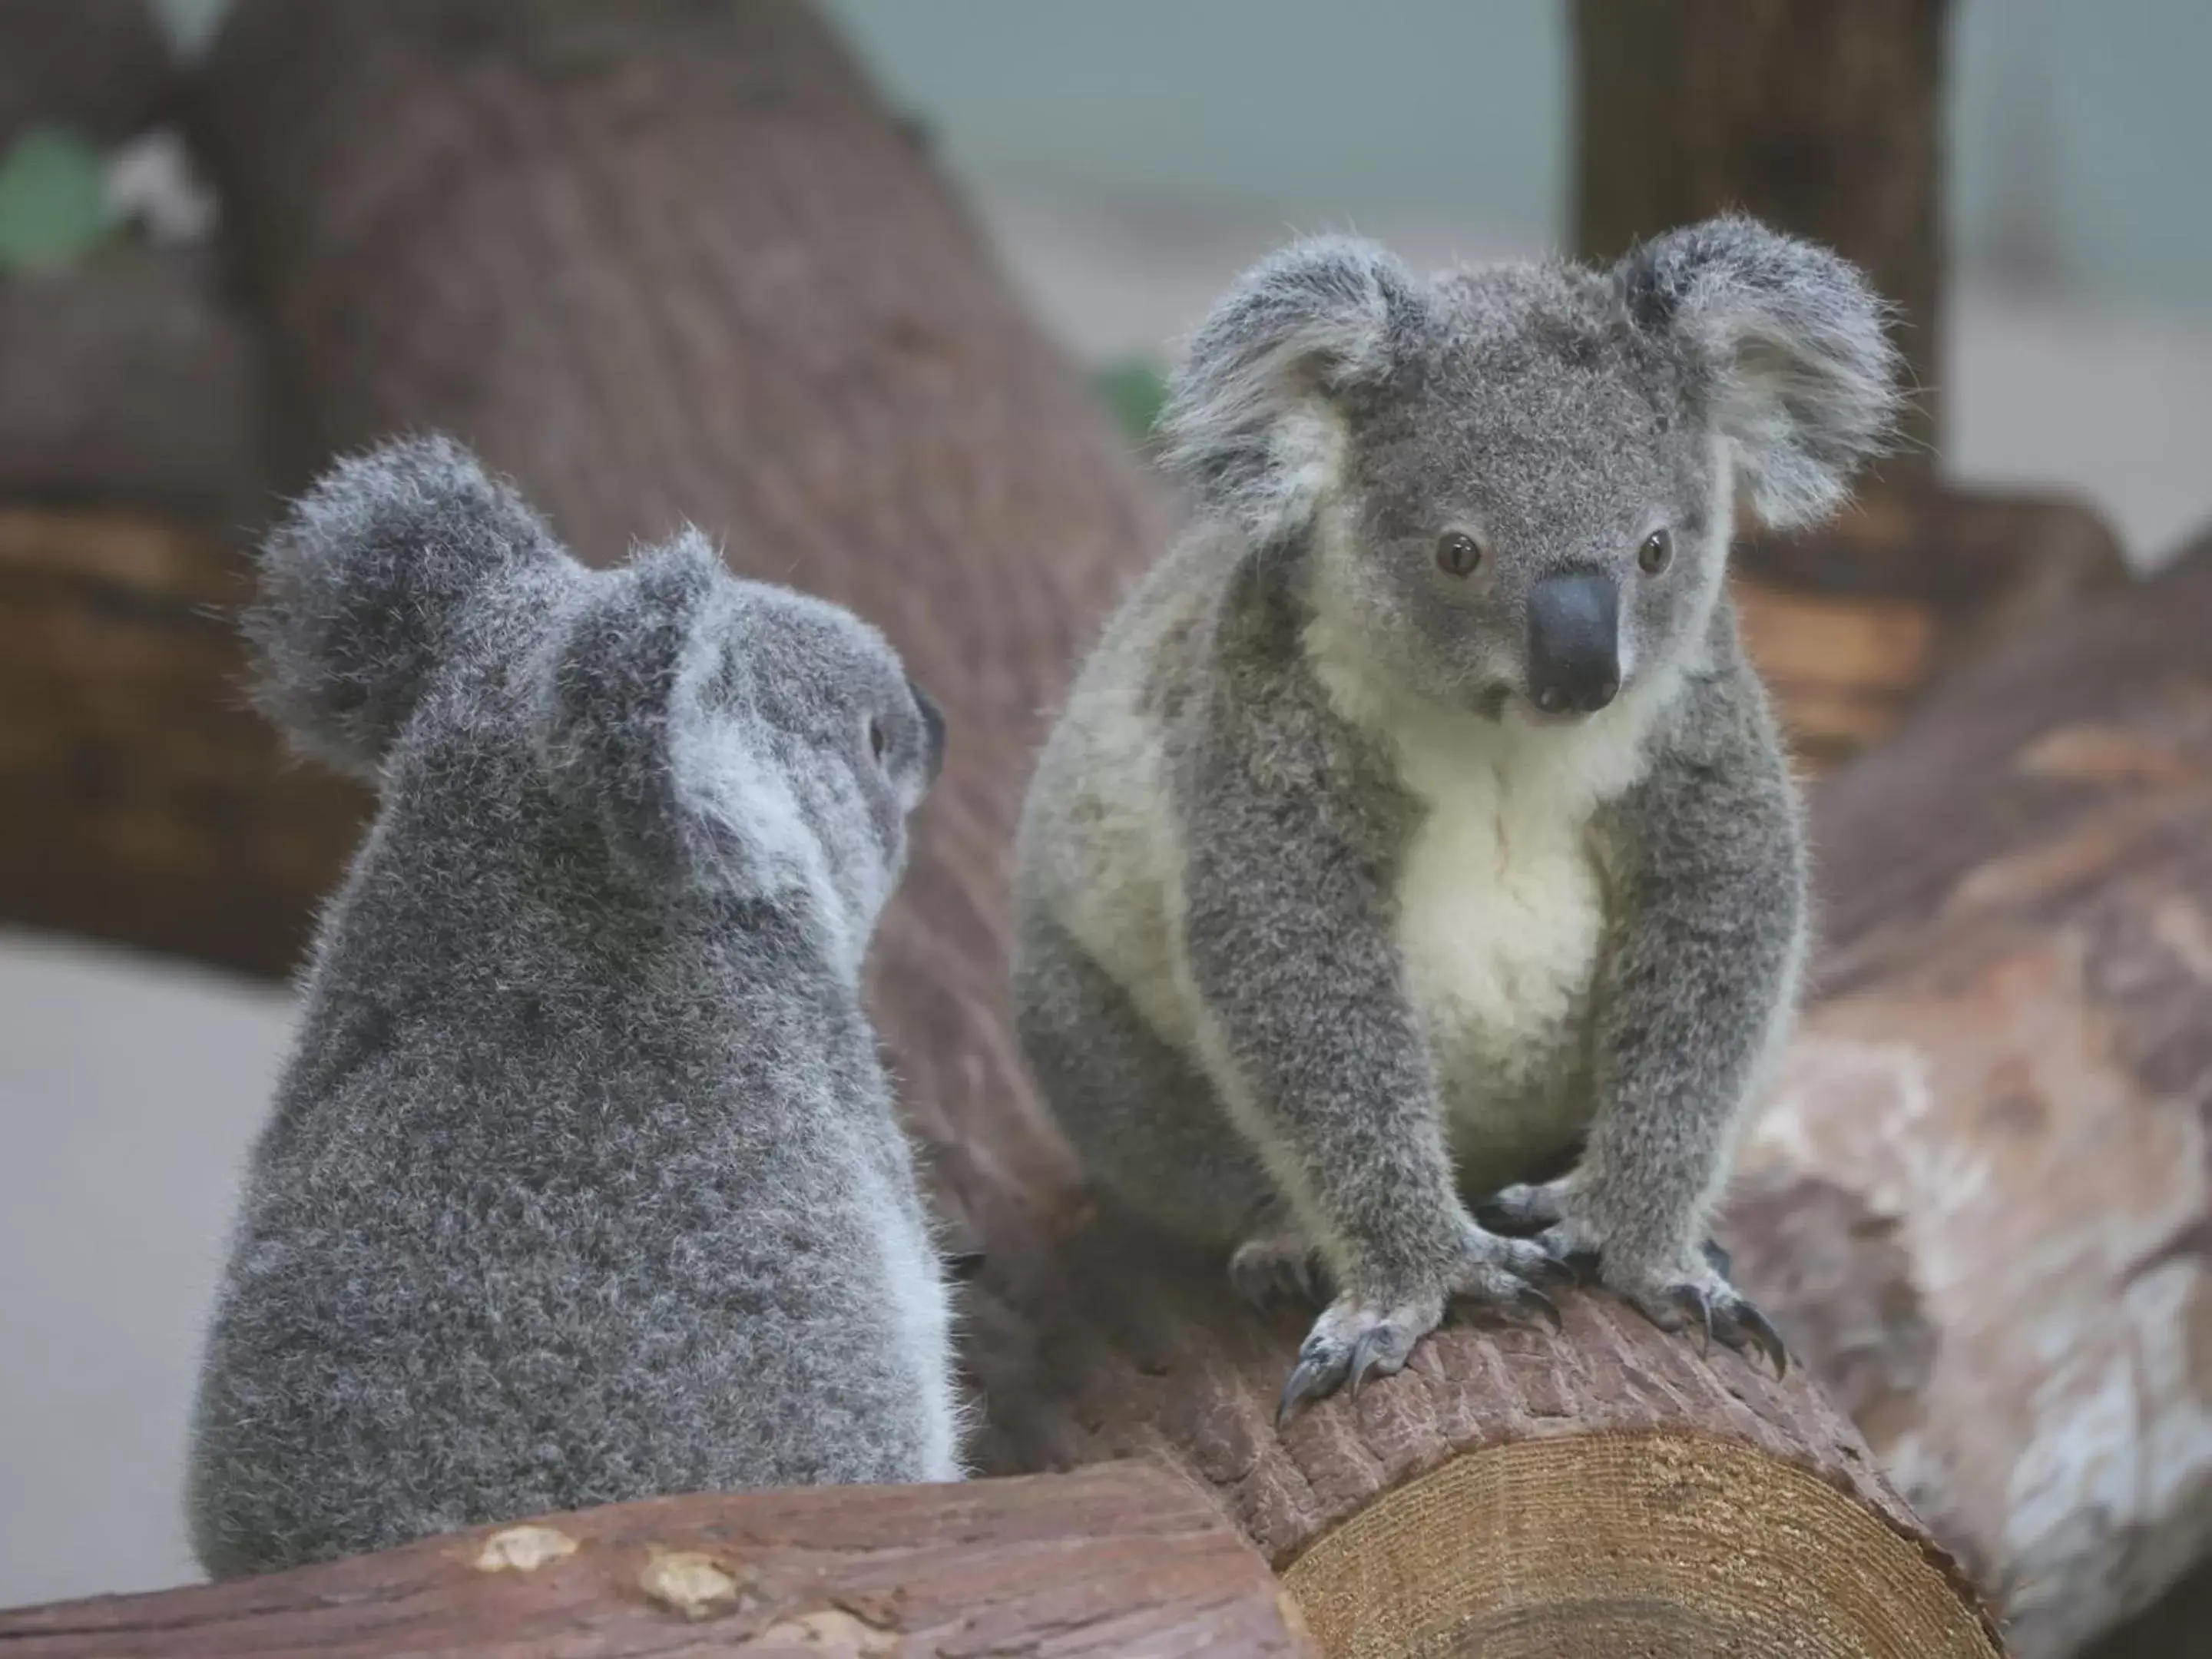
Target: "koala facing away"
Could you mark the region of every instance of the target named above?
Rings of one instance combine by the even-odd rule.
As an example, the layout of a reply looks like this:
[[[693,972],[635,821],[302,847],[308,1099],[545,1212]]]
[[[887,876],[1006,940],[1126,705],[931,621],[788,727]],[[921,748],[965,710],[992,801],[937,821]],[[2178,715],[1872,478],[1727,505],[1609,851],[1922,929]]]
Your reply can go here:
[[[216,1577],[273,1569],[532,1513],[694,1489],[957,1479],[947,1292],[859,987],[867,940],[905,860],[905,824],[941,765],[942,719],[876,630],[826,601],[732,577],[696,533],[592,572],[560,549],[524,502],[446,440],[404,440],[337,465],[268,540],[248,629],[260,653],[259,702],[302,747],[380,784],[376,819],[319,925],[296,1043],[257,1146],[203,1364],[187,1482],[194,1549]]]
[[[1041,1090],[1102,1188],[1151,1222],[1224,1252],[1248,1293],[1326,1281],[1331,1295],[1285,1386],[1284,1407],[1397,1368],[1458,1296],[1557,1316],[1534,1280],[1586,1269],[1670,1330],[1687,1321],[1784,1363],[1778,1340],[1704,1240],[1741,1118],[1793,1014],[1807,923],[1799,807],[1766,698],[1742,651],[1723,577],[1739,488],[1767,524],[1806,525],[1840,505],[1855,467],[1888,444],[1899,392],[1881,302],[1838,257],[1731,216],[1655,239],[1604,270],[1551,262],[1459,271],[1425,282],[1375,245],[1335,237],[1295,243],[1247,272],[1194,335],[1170,391],[1170,456],[1191,489],[1197,521],[1126,600],[1080,673],[1033,775],[1018,840],[1014,989],[1019,1037]]]

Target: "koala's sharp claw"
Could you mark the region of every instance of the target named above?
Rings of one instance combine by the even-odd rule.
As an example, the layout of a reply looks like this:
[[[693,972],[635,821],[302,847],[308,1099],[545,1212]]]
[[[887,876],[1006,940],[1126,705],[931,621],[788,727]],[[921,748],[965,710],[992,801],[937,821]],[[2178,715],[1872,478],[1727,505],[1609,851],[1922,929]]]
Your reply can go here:
[[[1352,1398],[1357,1399],[1364,1379],[1381,1355],[1388,1341],[1388,1332],[1381,1326],[1364,1333],[1357,1339],[1351,1353],[1348,1372],[1348,1388]]]
[[[1583,1283],[1583,1273],[1571,1260],[1547,1254],[1538,1258],[1525,1269],[1529,1276],[1561,1287],[1579,1288]]]
[[[1334,1376],[1340,1370],[1338,1362],[1327,1354],[1303,1354],[1286,1381],[1279,1401],[1276,1423],[1279,1429],[1286,1424],[1296,1407],[1305,1400],[1324,1396],[1334,1385]]]
[[[1715,1328],[1712,1304],[1704,1291],[1694,1285],[1682,1285],[1672,1291],[1671,1299],[1681,1311],[1698,1319],[1701,1333],[1700,1358],[1709,1358]]]
[[[1747,1333],[1750,1340],[1772,1364],[1778,1382],[1786,1376],[1787,1358],[1786,1348],[1778,1333],[1763,1313],[1749,1301],[1740,1298],[1727,1310],[1729,1317]]]
[[[1563,1331],[1564,1322],[1559,1309],[1549,1296],[1534,1285],[1523,1285],[1516,1291],[1513,1297],[1516,1307],[1544,1321],[1555,1334]]]

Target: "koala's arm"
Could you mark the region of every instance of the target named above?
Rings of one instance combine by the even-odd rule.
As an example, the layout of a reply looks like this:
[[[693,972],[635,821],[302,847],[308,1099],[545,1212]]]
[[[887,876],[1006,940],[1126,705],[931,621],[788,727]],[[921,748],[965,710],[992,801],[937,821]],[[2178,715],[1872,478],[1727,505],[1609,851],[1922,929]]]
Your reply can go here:
[[[1517,1261],[1518,1242],[1492,1238],[1475,1226],[1456,1194],[1427,1043],[1406,992],[1394,935],[1390,858],[1399,803],[1378,757],[1367,755],[1298,662],[1291,624],[1267,601],[1264,579],[1247,574],[1237,582],[1254,612],[1224,625],[1224,653],[1206,720],[1178,769],[1178,797],[1187,851],[1185,910],[1188,957],[1218,1051],[1233,1073],[1227,1109],[1286,1197],[1291,1219],[1322,1254],[1344,1295],[1375,1308],[1413,1307],[1422,1330],[1452,1291],[1515,1297],[1522,1288],[1499,1267]]]
[[[1608,815],[1607,858],[1615,908],[1593,1035],[1597,1111],[1564,1207],[1568,1249],[1597,1252],[1605,1279],[1632,1296],[1665,1298],[1687,1283],[1713,1292],[1700,1252],[1708,1212],[1725,1179],[1737,1131],[1795,1007],[1806,935],[1806,860],[1797,800],[1763,691],[1738,653],[1730,618],[1721,617],[1728,653],[1711,676],[1692,682],[1646,776]]]

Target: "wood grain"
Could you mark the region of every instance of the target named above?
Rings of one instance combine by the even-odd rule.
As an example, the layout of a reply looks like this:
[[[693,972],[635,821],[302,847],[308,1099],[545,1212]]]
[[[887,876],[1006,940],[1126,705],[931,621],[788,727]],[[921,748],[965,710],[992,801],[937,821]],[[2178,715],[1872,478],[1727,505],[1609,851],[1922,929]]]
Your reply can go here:
[[[312,1653],[325,1658],[668,1659],[710,1655],[844,1656],[846,1659],[1223,1655],[1224,1659],[1288,1659],[1313,1650],[1265,1566],[1189,1484],[1157,1468],[1123,1463],[1056,1479],[663,1498],[478,1529],[384,1553],[224,1584],[0,1612],[0,1654],[9,1659],[246,1659]]]
[[[1815,1008],[1745,1152],[1728,1228],[1742,1279],[1867,1436],[1910,1502],[1995,1595],[2021,1659],[2059,1659],[2151,1603],[2212,1547],[2212,542],[2157,578],[2115,593],[1958,672],[1888,743],[1834,775],[1814,797],[1827,939]]]
[[[1944,328],[1943,114],[1951,5],[1942,0],[1577,0],[1571,17],[1577,106],[1574,174],[1576,246],[1585,257],[1614,258],[1635,240],[1723,210],[1743,210],[1784,230],[1817,239],[1858,264],[1900,315],[1897,339],[1909,362],[1915,401],[1905,427],[1910,447],[1889,468],[1893,477],[1927,472],[1940,441]]]
[[[66,512],[0,507],[0,917],[274,975],[298,961],[318,906],[360,834],[369,803],[361,788],[288,759],[274,732],[245,703],[243,646],[226,617],[244,595],[241,562],[228,539],[194,525],[121,509]]]

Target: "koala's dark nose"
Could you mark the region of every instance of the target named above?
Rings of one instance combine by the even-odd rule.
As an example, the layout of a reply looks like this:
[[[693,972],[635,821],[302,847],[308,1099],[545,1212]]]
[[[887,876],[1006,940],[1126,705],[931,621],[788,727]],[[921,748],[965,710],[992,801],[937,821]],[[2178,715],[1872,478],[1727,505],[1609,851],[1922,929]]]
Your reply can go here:
[[[1528,602],[1528,682],[1531,699],[1547,713],[1593,713],[1608,704],[1619,690],[1617,589],[1611,577],[1598,572],[1569,572],[1544,578],[1534,586]]]
[[[933,786],[941,772],[945,745],[945,722],[941,710],[934,701],[909,675],[907,680],[910,693],[921,716],[925,731],[927,761],[926,776],[928,784]]]

